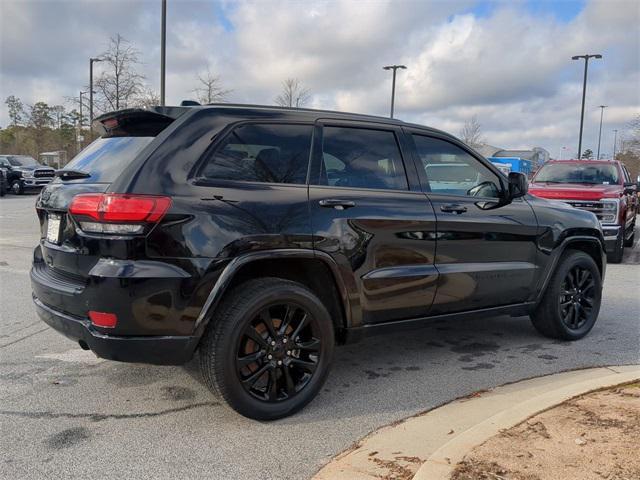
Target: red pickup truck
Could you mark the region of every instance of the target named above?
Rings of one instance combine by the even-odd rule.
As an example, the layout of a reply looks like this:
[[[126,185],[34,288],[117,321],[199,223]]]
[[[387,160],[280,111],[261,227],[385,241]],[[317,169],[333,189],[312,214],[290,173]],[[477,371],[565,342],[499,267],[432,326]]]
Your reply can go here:
[[[548,199],[561,201],[580,209],[591,211],[599,218],[604,234],[608,260],[614,264],[622,261],[625,246],[632,246],[634,241],[634,231],[638,207],[637,186],[631,179],[626,167],[620,161],[594,160],[567,160],[565,161],[550,161],[537,171],[531,182],[529,192],[536,196]]]

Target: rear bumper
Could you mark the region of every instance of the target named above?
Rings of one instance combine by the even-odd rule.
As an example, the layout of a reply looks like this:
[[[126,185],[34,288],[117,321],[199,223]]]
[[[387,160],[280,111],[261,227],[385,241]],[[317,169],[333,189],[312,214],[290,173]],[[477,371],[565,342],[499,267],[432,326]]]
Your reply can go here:
[[[162,365],[180,365],[189,361],[192,357],[198,342],[198,338],[190,336],[112,336],[98,332],[92,327],[88,318],[82,318],[68,315],[51,308],[40,301],[37,297],[33,296],[33,300],[39,317],[48,325],[60,333],[77,342],[84,348],[89,348],[99,357],[116,361],[142,363]]]

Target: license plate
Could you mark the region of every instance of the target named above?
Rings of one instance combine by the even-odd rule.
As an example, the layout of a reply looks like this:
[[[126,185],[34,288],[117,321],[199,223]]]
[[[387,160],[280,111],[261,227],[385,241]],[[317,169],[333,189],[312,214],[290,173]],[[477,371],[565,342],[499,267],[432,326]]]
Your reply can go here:
[[[50,214],[48,218],[47,227],[47,235],[46,237],[48,241],[55,244],[59,243],[60,229],[61,219],[60,215]]]

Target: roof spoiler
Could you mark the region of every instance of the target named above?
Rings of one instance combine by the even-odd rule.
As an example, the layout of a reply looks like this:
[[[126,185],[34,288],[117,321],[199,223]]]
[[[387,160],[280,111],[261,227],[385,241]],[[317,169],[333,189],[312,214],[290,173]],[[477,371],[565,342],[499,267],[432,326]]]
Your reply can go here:
[[[94,129],[104,137],[127,136],[156,136],[170,124],[181,115],[185,113],[186,109],[177,107],[155,107],[147,109],[138,108],[119,110],[114,112],[110,112],[99,116],[94,120],[93,125]]]

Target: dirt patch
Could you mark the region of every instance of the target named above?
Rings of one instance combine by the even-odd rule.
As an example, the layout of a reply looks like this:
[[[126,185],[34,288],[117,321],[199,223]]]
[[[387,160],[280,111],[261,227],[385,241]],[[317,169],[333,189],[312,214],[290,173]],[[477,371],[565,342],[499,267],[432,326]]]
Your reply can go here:
[[[583,395],[544,412],[492,438],[472,451],[456,467],[451,480],[623,480],[640,479],[640,382]]]

